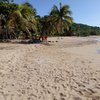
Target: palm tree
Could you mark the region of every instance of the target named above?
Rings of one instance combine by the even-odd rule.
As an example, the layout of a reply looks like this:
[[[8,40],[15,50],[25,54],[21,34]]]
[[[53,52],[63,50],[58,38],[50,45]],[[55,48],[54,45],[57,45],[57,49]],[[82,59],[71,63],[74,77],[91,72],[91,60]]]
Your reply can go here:
[[[61,32],[62,34],[64,29],[70,30],[69,29],[73,22],[73,20],[71,16],[71,12],[68,5],[66,5],[62,6],[60,2],[60,8],[59,8],[55,5],[54,5],[52,10],[51,10],[49,18],[51,22],[52,26],[51,24],[51,28],[61,34]]]
[[[8,19],[10,14],[18,8],[16,4],[11,4],[3,2],[0,2],[0,16],[1,16],[0,20],[3,32],[2,33],[3,39],[8,39],[8,34],[9,36],[8,32],[9,34],[8,30],[9,32],[7,25]]]
[[[43,42],[44,41],[47,39],[47,36],[50,32],[50,21],[48,16],[40,17],[41,16],[36,16],[38,24],[38,31],[40,34],[40,39],[41,37]]]
[[[12,13],[11,14],[9,17],[8,25],[9,29],[15,28],[14,29],[14,30],[19,31],[19,30],[24,32],[25,34],[26,32],[26,36],[27,34],[30,38],[32,35],[30,31],[35,32],[33,33],[37,33],[36,23],[37,24],[35,17],[35,12],[34,11],[36,10],[33,9],[25,3],[26,4],[23,4],[19,5],[17,10],[16,10]]]

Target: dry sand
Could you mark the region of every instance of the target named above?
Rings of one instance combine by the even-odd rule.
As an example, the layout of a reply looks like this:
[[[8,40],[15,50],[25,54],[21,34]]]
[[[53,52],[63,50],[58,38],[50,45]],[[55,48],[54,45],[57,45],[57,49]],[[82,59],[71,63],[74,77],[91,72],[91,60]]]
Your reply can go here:
[[[99,55],[100,49],[100,42],[96,42],[93,40],[97,37],[88,37],[84,38],[80,37],[58,37],[60,38],[54,37],[56,38],[49,38],[50,44],[51,45],[35,44],[21,44],[1,43],[0,46],[0,100],[100,100],[100,53]]]

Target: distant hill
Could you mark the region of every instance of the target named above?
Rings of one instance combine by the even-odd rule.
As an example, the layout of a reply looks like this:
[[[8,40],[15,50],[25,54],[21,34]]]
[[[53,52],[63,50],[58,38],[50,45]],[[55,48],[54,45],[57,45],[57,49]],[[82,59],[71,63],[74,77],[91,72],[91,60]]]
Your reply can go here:
[[[83,24],[74,23],[72,27],[72,31],[74,32],[74,35],[81,36],[95,35],[100,35],[100,27],[92,26],[87,25]]]

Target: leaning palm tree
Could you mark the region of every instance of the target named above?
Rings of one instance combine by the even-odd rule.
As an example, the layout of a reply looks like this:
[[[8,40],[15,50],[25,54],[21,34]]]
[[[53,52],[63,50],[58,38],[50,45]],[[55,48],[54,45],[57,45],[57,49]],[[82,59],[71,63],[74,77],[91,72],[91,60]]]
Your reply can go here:
[[[32,35],[30,31],[30,30],[35,33],[37,32],[36,24],[37,24],[36,20],[35,19],[35,12],[33,12],[34,10],[26,4],[23,4],[19,5],[17,10],[16,10],[12,13],[11,14],[9,17],[8,25],[9,29],[13,29],[12,28],[17,31],[18,30],[19,32],[19,30],[24,32],[28,34],[29,37],[33,36]]]
[[[61,34],[61,32],[62,34],[64,29],[70,30],[69,29],[69,27],[72,25],[73,21],[72,17],[71,16],[71,12],[68,5],[66,5],[62,6],[60,2],[60,8],[59,8],[55,5],[54,5],[52,10],[51,10],[49,18],[51,22],[52,26],[51,24],[51,28]]]

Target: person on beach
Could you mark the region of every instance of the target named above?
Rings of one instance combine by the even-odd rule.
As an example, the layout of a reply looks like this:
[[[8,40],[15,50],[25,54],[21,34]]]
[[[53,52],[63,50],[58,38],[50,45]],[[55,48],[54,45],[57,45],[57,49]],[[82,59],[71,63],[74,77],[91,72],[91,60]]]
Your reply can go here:
[[[43,42],[47,43],[47,33],[43,34],[42,35],[41,37],[42,41]]]
[[[45,36],[45,41],[47,44],[47,36]]]

